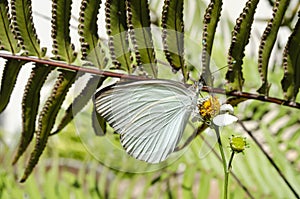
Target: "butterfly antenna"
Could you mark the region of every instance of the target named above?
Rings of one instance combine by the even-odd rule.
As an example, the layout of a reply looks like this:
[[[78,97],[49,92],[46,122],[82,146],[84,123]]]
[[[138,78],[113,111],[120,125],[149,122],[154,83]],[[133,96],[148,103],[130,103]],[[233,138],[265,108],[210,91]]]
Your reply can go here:
[[[211,74],[213,74],[224,69],[225,67],[226,69],[229,65],[228,64],[212,72]]]

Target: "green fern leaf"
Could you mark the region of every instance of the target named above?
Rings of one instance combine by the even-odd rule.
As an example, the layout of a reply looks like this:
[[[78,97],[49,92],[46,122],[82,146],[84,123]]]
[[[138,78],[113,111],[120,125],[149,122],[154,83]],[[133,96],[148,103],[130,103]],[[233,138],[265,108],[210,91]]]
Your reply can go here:
[[[208,6],[208,8],[207,8],[204,16],[204,20],[203,25],[204,23],[202,38],[203,49],[202,58],[202,79],[205,81],[206,85],[212,86],[213,85],[213,81],[210,69],[210,59],[211,57],[214,38],[218,22],[221,15],[222,5],[222,1],[220,1],[212,0]]]
[[[91,50],[97,48],[98,44],[99,37],[98,34],[98,29],[97,22],[98,18],[97,17],[99,12],[101,1],[102,0],[87,1],[89,0],[84,0],[81,2],[80,13],[78,31],[79,35],[81,36],[80,39],[81,44],[82,58],[84,59],[87,57]]]
[[[40,114],[38,122],[38,128],[36,132],[36,141],[34,150],[31,154],[28,162],[25,169],[23,176],[19,182],[24,182],[28,177],[37,163],[46,145],[49,136],[52,129],[54,125],[57,114],[60,109],[66,95],[69,89],[74,82],[76,78],[76,73],[72,71],[62,71],[57,79],[57,80],[50,96],[46,102]]]
[[[74,52],[74,44],[71,43],[70,32],[70,28],[69,30],[70,25],[71,7],[72,1],[70,0],[59,1],[57,0],[52,0],[52,34],[51,34],[53,41],[53,46],[52,44],[53,49],[52,52],[55,56],[55,59],[65,61],[68,63],[72,63],[76,59],[77,53]]]
[[[17,151],[13,159],[13,164],[15,164],[26,149],[31,141],[33,137],[35,130],[35,126],[38,109],[40,100],[40,91],[48,75],[51,72],[52,68],[41,64],[36,64],[36,67],[33,68],[30,76],[26,85],[23,97],[22,106],[22,118],[23,128]]]
[[[257,91],[261,94],[268,95],[270,85],[269,84],[267,79],[268,71],[268,65],[270,56],[275,42],[277,37],[278,31],[283,19],[285,13],[290,2],[290,0],[278,0],[274,3],[273,12],[273,16],[269,21],[267,26],[262,36],[261,41],[259,48],[259,52],[258,67],[261,77],[262,81],[262,85],[261,86]]]
[[[86,85],[79,95],[78,95],[67,109],[57,128],[52,134],[55,134],[62,130],[65,126],[71,122],[78,112],[82,110],[91,98],[94,93],[95,90],[102,85],[103,81],[107,78],[103,77],[99,78],[98,76],[92,76],[88,81]]]
[[[127,5],[128,21],[130,33],[136,56],[137,63],[140,69],[146,71],[147,75],[151,76],[155,78],[157,77],[157,61],[155,57],[155,53],[153,45],[151,30],[150,25],[151,25],[150,18],[150,13],[147,0],[127,0]]]
[[[228,70],[226,74],[227,85],[226,87],[227,91],[237,90],[241,92],[244,80],[242,72],[242,67],[243,61],[245,48],[249,41],[251,29],[253,22],[255,11],[259,0],[248,0],[242,12],[236,22],[232,35],[232,40],[230,48],[228,54]]]
[[[131,59],[130,57],[131,53],[129,48],[127,20],[125,0],[107,0],[105,4],[105,10],[107,34],[109,35],[109,46],[111,57],[115,66],[130,73],[132,72],[131,65]]]
[[[36,56],[40,58],[44,56],[46,52],[45,48],[40,49],[40,41],[37,36],[35,28],[33,23],[32,16],[32,9],[31,0],[11,0],[11,4],[13,24],[13,31],[21,46],[22,50],[24,50],[26,55],[31,56]]]
[[[81,49],[82,55],[82,59],[92,62],[96,66],[101,69],[103,69],[107,66],[108,59],[105,52],[103,48],[104,44],[99,38],[98,31],[97,16],[100,8],[101,0],[90,1],[84,0],[81,2],[80,13],[78,31],[80,38]]]
[[[17,80],[17,77],[21,68],[25,63],[24,61],[20,61],[12,59],[8,59],[5,64],[1,82],[0,99],[0,113],[5,109],[8,104],[9,101],[15,84]]]
[[[20,49],[17,45],[17,40],[15,39],[11,29],[11,19],[7,9],[9,9],[7,0],[1,0],[0,3],[0,50],[6,50],[11,52],[14,54],[18,53],[20,50]]]
[[[287,44],[284,51],[283,58],[284,76],[281,82],[283,91],[285,92],[285,95],[286,99],[290,100],[295,101],[297,95],[299,91],[300,85],[300,31],[300,11],[298,14],[299,17],[294,29],[291,35],[288,40]]]
[[[165,0],[162,13],[162,19],[163,35],[162,35],[164,47],[165,54],[168,61],[174,70],[177,71],[181,69],[185,80],[187,80],[187,71],[186,66],[184,62],[184,33],[183,10],[183,6],[184,8],[183,0]]]

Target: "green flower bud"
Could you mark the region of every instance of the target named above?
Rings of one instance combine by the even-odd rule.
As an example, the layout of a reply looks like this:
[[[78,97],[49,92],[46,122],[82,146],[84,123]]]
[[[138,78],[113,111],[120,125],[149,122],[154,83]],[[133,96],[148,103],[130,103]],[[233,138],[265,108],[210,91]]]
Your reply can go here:
[[[244,137],[231,135],[233,136],[230,139],[230,147],[232,151],[238,153],[242,152],[248,147],[248,143],[246,142],[246,138]]]

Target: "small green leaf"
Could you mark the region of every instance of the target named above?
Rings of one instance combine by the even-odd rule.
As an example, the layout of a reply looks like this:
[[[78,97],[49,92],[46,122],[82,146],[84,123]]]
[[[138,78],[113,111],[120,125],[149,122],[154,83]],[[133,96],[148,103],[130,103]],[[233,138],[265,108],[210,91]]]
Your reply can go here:
[[[7,50],[13,53],[14,54],[18,53],[20,50],[20,49],[17,45],[17,40],[15,39],[11,29],[11,19],[8,10],[9,9],[7,0],[0,0],[0,50]]]
[[[243,62],[245,48],[249,41],[251,31],[251,27],[253,23],[254,16],[256,9],[259,0],[248,0],[242,12],[239,17],[236,21],[236,24],[232,33],[232,39],[230,47],[228,54],[228,70],[226,76],[227,83],[226,90],[230,91],[237,90],[241,92],[244,81],[242,70],[242,66]]]
[[[126,9],[125,0],[107,0],[105,4],[105,10],[107,34],[109,35],[109,46],[111,57],[115,66],[130,73],[132,72],[131,65],[131,60],[130,55],[131,55],[128,38],[129,37],[128,32],[127,22]]]
[[[223,4],[221,0],[211,0],[211,1],[207,8],[204,16],[204,20],[203,25],[204,23],[202,38],[203,51],[202,54],[202,77],[206,85],[212,86],[213,85],[213,81],[212,76],[210,69],[210,61],[211,57],[214,38],[219,20],[221,15],[222,5]]]
[[[292,33],[289,38],[286,46],[284,51],[283,58],[284,76],[281,82],[283,91],[285,92],[285,95],[286,99],[290,100],[295,101],[296,98],[299,91],[300,85],[300,31],[300,11],[298,14],[298,20]]]
[[[261,77],[262,81],[262,85],[261,86],[257,91],[261,94],[268,95],[270,85],[269,85],[267,77],[268,73],[268,69],[269,59],[274,45],[277,37],[279,28],[282,23],[282,21],[288,6],[290,2],[290,0],[278,0],[274,3],[273,12],[273,16],[269,21],[265,30],[262,36],[261,41],[259,48],[259,52],[258,67]]]
[[[150,18],[150,13],[147,0],[127,0],[127,5],[128,21],[130,32],[132,43],[133,43],[137,62],[140,69],[146,71],[147,75],[151,76],[155,78],[157,77],[157,61],[155,57],[155,53],[153,45],[151,30],[150,25],[151,25]]]
[[[12,163],[15,164],[26,149],[31,141],[33,137],[35,130],[35,126],[38,109],[40,100],[40,92],[43,85],[48,75],[52,71],[51,67],[36,63],[36,66],[32,70],[31,74],[26,85],[23,97],[22,106],[22,118],[23,128],[17,151],[15,155]]]
[[[34,149],[30,156],[29,160],[27,163],[23,176],[19,182],[24,182],[28,177],[37,163],[46,145],[48,138],[53,127],[55,122],[56,117],[59,111],[67,93],[69,89],[74,82],[77,76],[75,72],[71,71],[62,71],[57,79],[53,89],[42,110],[39,116],[38,124],[38,128],[36,132],[36,141]]]
[[[17,80],[17,77],[21,68],[25,63],[24,61],[20,61],[13,59],[8,59],[5,64],[5,66],[3,72],[1,83],[0,98],[0,113],[5,109],[8,104],[9,101],[14,87]]]
[[[60,0],[52,0],[52,21],[51,19],[52,27],[52,34],[51,34],[53,41],[53,46],[52,44],[53,49],[52,52],[55,56],[55,59],[65,61],[70,64],[71,63],[76,59],[77,53],[74,52],[74,44],[71,43],[70,32],[70,27],[71,7],[72,1],[70,0],[58,1]]]
[[[168,61],[174,70],[177,71],[181,69],[185,80],[187,80],[187,71],[186,66],[184,62],[184,29],[183,14],[184,0],[165,0],[162,13],[162,20],[163,34],[162,34],[164,49],[165,54]]]
[[[11,11],[13,21],[12,23],[13,27],[13,31],[17,38],[21,46],[22,50],[24,50],[25,54],[39,57],[40,58],[44,56],[46,52],[46,48],[40,49],[40,41],[37,36],[35,27],[34,27],[32,15],[32,7],[31,0],[11,0],[11,5],[12,13]]]

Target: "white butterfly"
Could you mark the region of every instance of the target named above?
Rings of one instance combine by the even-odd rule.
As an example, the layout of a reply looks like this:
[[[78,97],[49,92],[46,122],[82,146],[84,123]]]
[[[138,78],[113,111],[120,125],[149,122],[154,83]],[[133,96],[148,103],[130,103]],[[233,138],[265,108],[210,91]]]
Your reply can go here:
[[[130,82],[122,82],[102,89],[98,89],[94,97],[94,104],[98,113],[105,118],[108,123],[114,128],[117,133],[121,135],[121,143],[127,153],[137,159],[152,163],[158,163],[165,160],[175,149],[181,139],[184,130],[192,112],[197,111],[197,101],[199,93],[197,89],[193,86],[188,87],[179,82],[167,80],[159,80],[145,80]]]

